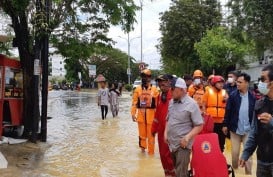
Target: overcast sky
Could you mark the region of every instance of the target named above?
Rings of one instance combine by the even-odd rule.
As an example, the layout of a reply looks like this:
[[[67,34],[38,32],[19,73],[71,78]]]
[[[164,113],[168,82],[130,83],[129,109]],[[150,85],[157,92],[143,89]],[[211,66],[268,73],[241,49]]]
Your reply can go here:
[[[168,10],[169,6],[170,6],[171,0],[153,0],[153,3],[149,0],[143,0],[143,16],[142,20],[143,26],[143,31],[142,35],[143,41],[143,62],[149,64],[149,69],[159,69],[161,64],[160,63],[160,55],[157,50],[156,45],[158,44],[158,40],[161,36],[159,29],[159,24],[160,22],[159,17],[159,13]],[[136,18],[138,22],[134,26],[134,31],[130,32],[130,55],[140,62],[141,56],[141,38],[140,40],[141,32],[141,23],[140,12],[138,10]],[[111,27],[109,35],[116,43],[114,47],[119,49],[127,53],[128,51],[128,35],[123,32],[119,26]],[[136,5],[140,5],[140,0],[135,0]]]

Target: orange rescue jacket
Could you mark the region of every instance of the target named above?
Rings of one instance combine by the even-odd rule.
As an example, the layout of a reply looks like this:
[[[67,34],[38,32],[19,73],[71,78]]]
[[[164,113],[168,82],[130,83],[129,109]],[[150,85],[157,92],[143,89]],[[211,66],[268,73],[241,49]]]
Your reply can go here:
[[[195,85],[190,85],[188,89],[188,95],[194,99],[197,103],[199,105],[200,109],[202,109],[203,103],[203,95],[205,94],[205,90],[203,86],[200,87],[200,88],[193,86]]]
[[[219,91],[217,90],[213,87],[209,87],[207,90],[207,91],[204,96],[204,101],[206,106],[206,110],[207,114],[211,115],[214,120],[215,123],[222,123],[224,118],[225,112],[226,103],[225,99],[227,96],[226,90],[223,89]]]
[[[150,86],[146,89],[142,87],[142,85],[135,87],[135,89],[133,95],[131,111],[131,115],[135,115],[137,119],[138,122],[145,122],[149,124],[152,124],[154,118],[155,110],[157,102],[157,98],[159,94],[159,93],[158,89],[154,86],[148,85]]]

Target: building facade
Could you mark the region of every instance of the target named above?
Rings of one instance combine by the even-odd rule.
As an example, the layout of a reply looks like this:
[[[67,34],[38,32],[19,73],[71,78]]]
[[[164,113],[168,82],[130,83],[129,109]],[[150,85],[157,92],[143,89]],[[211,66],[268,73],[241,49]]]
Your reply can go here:
[[[260,77],[260,73],[263,67],[267,65],[268,64],[273,64],[273,49],[269,49],[265,50],[263,55],[260,60],[254,61],[255,62],[251,62],[244,68],[240,68],[240,66],[238,66],[238,70],[240,70],[247,73],[251,76],[251,81],[253,82],[257,82],[259,77]]]
[[[66,74],[65,65],[65,58],[59,54],[55,54],[53,48],[50,48],[50,53],[52,53],[49,57],[49,66],[51,66],[51,69],[49,69],[49,75],[52,77],[56,77],[62,79],[64,79]]]

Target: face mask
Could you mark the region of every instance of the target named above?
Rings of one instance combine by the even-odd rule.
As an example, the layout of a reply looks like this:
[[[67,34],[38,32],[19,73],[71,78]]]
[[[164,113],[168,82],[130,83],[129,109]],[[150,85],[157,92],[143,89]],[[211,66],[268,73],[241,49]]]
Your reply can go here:
[[[228,83],[233,83],[234,82],[234,78],[228,78],[227,82],[228,80]]]
[[[197,85],[201,83],[201,79],[194,79],[194,84]]]
[[[262,82],[260,81],[258,85],[258,89],[261,94],[266,95],[269,93],[269,89],[267,87],[268,84],[264,82]]]
[[[142,85],[146,85],[147,83],[147,79],[146,78],[142,78]]]

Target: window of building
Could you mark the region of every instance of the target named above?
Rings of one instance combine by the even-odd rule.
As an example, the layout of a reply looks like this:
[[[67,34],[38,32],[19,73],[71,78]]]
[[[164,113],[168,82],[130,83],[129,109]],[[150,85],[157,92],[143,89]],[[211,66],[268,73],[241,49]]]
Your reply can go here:
[[[11,67],[6,67],[5,70],[5,97],[23,97],[23,77],[22,70],[18,69],[10,68]]]

